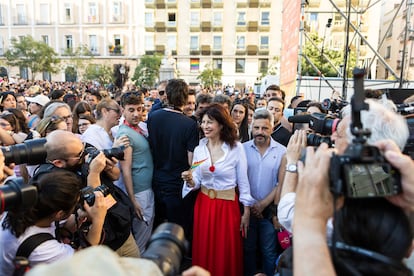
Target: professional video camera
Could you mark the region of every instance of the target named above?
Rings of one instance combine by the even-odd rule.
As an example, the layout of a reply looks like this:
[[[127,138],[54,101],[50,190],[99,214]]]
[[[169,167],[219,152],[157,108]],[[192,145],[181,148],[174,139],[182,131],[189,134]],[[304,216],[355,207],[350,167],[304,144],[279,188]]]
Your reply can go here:
[[[35,205],[37,201],[37,190],[36,186],[32,185],[25,184],[23,178],[14,178],[5,182],[4,186],[0,187],[0,214],[5,211],[14,210],[24,210],[29,208]]]
[[[124,160],[124,154],[125,146],[121,145],[122,146],[118,147],[107,149],[102,150],[106,158],[110,159],[113,157],[114,157],[119,160]],[[89,156],[86,162],[88,165],[101,151],[92,146],[89,147],[85,147],[85,152],[90,155]]]
[[[141,258],[143,258],[151,260],[157,264],[163,275],[170,276],[180,275],[180,267],[182,258],[188,249],[188,243],[185,239],[183,227],[173,223],[163,223],[155,230],[148,243],[148,246]]]
[[[319,146],[323,142],[327,143],[331,148],[332,144],[330,137],[331,134],[336,131],[337,126],[340,120],[332,116],[321,113],[301,113],[301,114],[289,117],[287,121],[294,123],[308,123],[310,128],[318,134],[311,134],[313,133],[307,135],[307,145],[312,146]]]
[[[81,189],[81,200],[82,202],[86,201],[89,206],[93,206],[95,201],[95,196],[94,192],[97,191],[101,191],[105,198],[110,192],[110,190],[108,186],[104,185],[100,185],[94,189],[92,187],[88,186],[85,187]]]
[[[5,158],[5,164],[8,165],[12,163],[19,164],[37,165],[40,164],[45,163],[47,155],[45,145],[46,141],[45,137],[40,139],[34,139],[28,140],[23,143],[10,146],[1,147],[1,149]]]
[[[353,72],[354,78],[354,94],[351,101],[351,110],[352,114],[351,125],[351,132],[355,137],[343,155],[335,155],[331,158],[330,167],[330,187],[331,191],[335,196],[344,195],[348,197],[380,197],[398,194],[401,190],[398,172],[387,162],[377,147],[368,145],[367,146],[366,139],[371,133],[369,129],[364,129],[361,120],[361,110],[369,110],[369,105],[364,102],[365,96],[363,83],[364,69],[355,68]]]

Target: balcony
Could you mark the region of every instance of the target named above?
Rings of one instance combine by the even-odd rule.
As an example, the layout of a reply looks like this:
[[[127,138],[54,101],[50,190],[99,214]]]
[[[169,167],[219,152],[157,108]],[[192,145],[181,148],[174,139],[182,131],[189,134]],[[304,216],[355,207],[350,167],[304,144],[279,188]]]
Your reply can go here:
[[[152,8],[155,8],[155,4],[154,0],[150,1],[145,1],[145,8],[150,8],[148,9]]]
[[[237,48],[236,51],[236,55],[246,55],[247,51],[246,52],[246,48]]]
[[[236,7],[239,8],[247,8],[248,6],[248,0],[237,0],[237,4]]]
[[[257,32],[258,30],[258,21],[249,21],[247,26],[247,30],[250,32]]]
[[[195,25],[194,23],[194,25],[190,25],[190,32],[199,32],[201,28],[200,29],[200,24]]]
[[[257,45],[248,45],[247,48],[247,54],[250,55],[257,55],[258,51],[258,49]]]
[[[346,5],[346,0],[334,0],[334,3],[339,7],[345,7]]]
[[[165,0],[155,0],[155,5],[157,9],[164,9],[166,7]]]
[[[200,50],[198,49],[190,49],[190,55],[200,55]]]
[[[267,45],[261,45],[258,53],[260,55],[268,55],[269,53],[269,46]]]
[[[177,25],[176,21],[168,21],[167,24],[167,31],[170,32],[176,32],[177,30]]]
[[[258,26],[258,30],[261,32],[266,32],[270,31],[270,24],[268,25],[260,25]]]
[[[167,1],[166,6],[168,7],[166,8],[176,9],[177,7],[177,1],[171,2]]]
[[[341,21],[335,21],[332,26],[332,31],[336,32],[340,31],[338,32],[343,32],[345,27],[345,21],[343,20],[339,20]]]
[[[165,54],[165,45],[155,45],[155,52],[163,55]]]
[[[212,27],[212,31],[215,32],[223,32],[223,26],[221,25],[213,25]]]
[[[259,7],[262,8],[267,8],[271,7],[271,0],[260,0],[259,3]]]
[[[19,17],[15,17],[13,23],[14,21],[14,25],[28,25],[28,23],[27,18],[22,16],[17,16]]]
[[[166,31],[166,27],[165,22],[161,21],[159,21],[155,23],[155,30],[158,32],[164,32]]]
[[[251,8],[258,8],[259,4],[259,0],[249,0],[248,3],[248,7]]]
[[[201,7],[204,8],[211,8],[212,6],[212,0],[201,0]]]
[[[145,31],[152,32],[156,31],[155,30],[155,27],[153,23],[147,23],[149,24],[145,24]]]
[[[200,0],[191,0],[191,2],[190,7],[193,8],[200,8],[201,6]]]
[[[320,2],[322,1],[318,0],[309,0],[308,3],[308,7],[313,8],[319,8],[320,6]]]
[[[211,46],[209,45],[202,45],[201,48],[201,54],[204,55],[210,55],[211,53]]]
[[[214,49],[213,48],[212,54],[215,55],[222,55],[222,49],[216,49],[218,48]]]
[[[108,47],[108,51],[110,56],[120,56],[124,55],[123,52],[122,47],[123,49],[122,45],[109,45]]]
[[[201,24],[201,31],[206,32],[210,32],[212,27],[211,24],[211,22],[209,21],[202,21]]]
[[[239,22],[237,22],[236,27],[236,31],[238,31],[242,32],[246,31],[247,27],[247,26],[246,22],[242,21],[244,22],[241,21]]]
[[[85,23],[92,24],[98,24],[99,22],[99,17],[95,15],[88,15],[87,18],[87,22]]]
[[[212,6],[213,4],[213,8],[223,8],[223,1],[226,1],[224,0],[222,1],[213,1]]]

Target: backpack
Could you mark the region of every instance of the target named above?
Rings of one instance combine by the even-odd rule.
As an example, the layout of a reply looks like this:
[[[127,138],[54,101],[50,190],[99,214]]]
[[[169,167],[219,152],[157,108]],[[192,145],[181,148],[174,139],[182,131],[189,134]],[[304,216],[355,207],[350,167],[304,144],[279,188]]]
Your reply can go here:
[[[14,264],[15,268],[13,276],[21,276],[25,274],[31,268],[30,263],[28,259],[30,255],[38,246],[44,242],[49,240],[53,240],[55,238],[49,233],[39,233],[31,236],[25,239],[20,245],[17,250],[16,255],[14,260]]]

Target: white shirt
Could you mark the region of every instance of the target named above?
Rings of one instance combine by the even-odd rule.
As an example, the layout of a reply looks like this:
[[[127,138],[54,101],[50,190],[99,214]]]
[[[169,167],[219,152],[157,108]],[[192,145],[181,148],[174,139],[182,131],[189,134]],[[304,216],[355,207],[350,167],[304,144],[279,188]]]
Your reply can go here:
[[[195,149],[193,157],[193,163],[204,160],[200,165],[193,169],[193,178],[195,185],[194,189],[198,189],[202,185],[209,189],[222,190],[226,190],[234,188],[237,186],[239,191],[239,201],[244,204],[242,205],[249,206],[253,205],[255,201],[250,194],[250,187],[247,175],[247,162],[244,149],[241,143],[237,142],[235,146],[231,149],[229,145],[225,143],[222,144],[223,156],[213,164],[212,164],[210,154],[207,146],[208,138],[203,138]],[[214,172],[209,171],[212,165],[214,165]],[[188,189],[186,183],[182,189]]]
[[[11,233],[9,229],[3,230],[0,231],[0,275],[6,276],[13,275],[14,270],[14,266],[13,262],[18,248],[23,241],[30,236],[39,233],[49,233],[55,236],[55,226],[53,222],[50,227],[44,227],[32,226],[26,229],[24,233],[17,238]],[[70,257],[75,253],[74,249],[69,245],[60,243],[56,240],[48,240],[41,244],[33,251],[29,257],[30,264],[35,265],[41,263],[50,263]]]
[[[97,148],[99,150],[109,149],[112,148],[113,142],[105,129],[100,126],[96,124],[93,124],[88,127],[88,129],[82,134],[81,139],[82,141],[90,144]]]

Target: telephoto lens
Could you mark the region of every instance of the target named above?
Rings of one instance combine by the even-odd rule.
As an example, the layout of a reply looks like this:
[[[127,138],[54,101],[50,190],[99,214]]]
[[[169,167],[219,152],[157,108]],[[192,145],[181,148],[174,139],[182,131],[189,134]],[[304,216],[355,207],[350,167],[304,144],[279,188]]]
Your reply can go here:
[[[27,184],[24,183],[23,178],[14,178],[5,182],[4,186],[0,187],[0,214],[5,211],[14,210],[23,210],[28,209],[36,204],[37,200],[37,190],[36,186]]]

